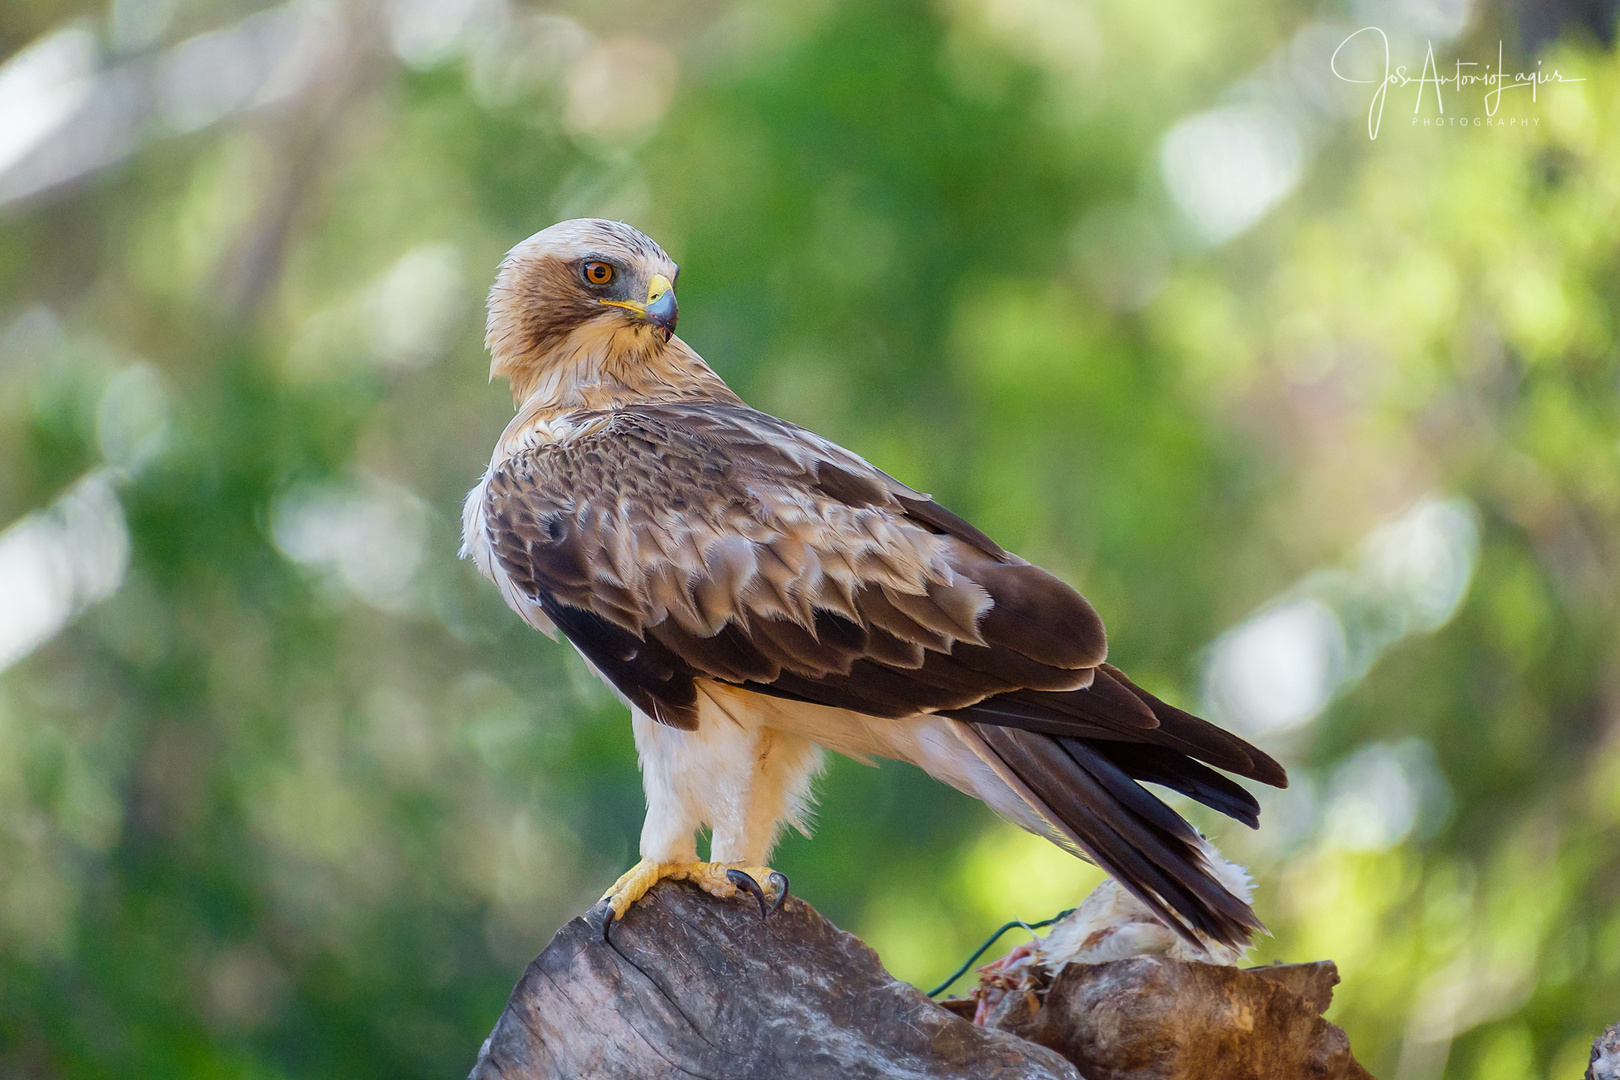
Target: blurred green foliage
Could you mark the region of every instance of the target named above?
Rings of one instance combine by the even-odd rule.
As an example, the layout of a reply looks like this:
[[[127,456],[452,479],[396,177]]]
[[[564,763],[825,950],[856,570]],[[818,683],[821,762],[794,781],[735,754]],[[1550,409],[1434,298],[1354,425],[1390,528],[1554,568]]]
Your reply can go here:
[[[633,859],[642,806],[626,716],[569,651],[527,630],[455,554],[460,508],[510,410],[504,387],[485,386],[480,298],[504,249],[558,218],[624,215],[681,261],[682,334],[751,402],[833,436],[1082,587],[1110,623],[1113,658],[1151,688],[1221,715],[1221,656],[1304,688],[1306,704],[1255,737],[1289,764],[1296,785],[1268,802],[1260,834],[1194,815],[1258,879],[1264,960],[1335,958],[1345,978],[1332,1013],[1374,1073],[1397,1078],[1575,1076],[1595,1033],[1620,1013],[1620,57],[1574,31],[1544,46],[1543,64],[1583,78],[1502,105],[1525,126],[1421,128],[1393,90],[1378,140],[1367,139],[1362,90],[1321,70],[1343,29],[1306,4],[964,0],[935,3],[436,5],[252,8],[225,0],[119,0],[109,12],[34,0],[0,10],[0,52],[54,36],[146,90],[87,100],[129,115],[99,135],[106,159],[0,205],[0,523],[0,782],[0,1073],[19,1076],[446,1076],[467,1068],[523,965]],[[1069,907],[1098,875],[909,768],[833,762],[824,781],[817,838],[786,840],[776,858],[802,895],[875,946],[897,975],[930,985],[999,922]],[[1296,129],[1297,174],[1253,227],[1201,237],[1165,185],[1175,124],[1266,85],[1321,98]],[[290,89],[231,95],[231,65],[188,84],[178,62],[205,32],[248,26],[262,45],[299,18],[317,29],[287,51],[312,60]],[[1412,615],[1370,585],[1417,523],[1441,523],[1458,593]],[[1449,51],[1481,58],[1514,29],[1484,9]],[[1221,650],[1281,610],[1282,652]],[[1476,98],[1457,94],[1449,115],[1485,116]]]

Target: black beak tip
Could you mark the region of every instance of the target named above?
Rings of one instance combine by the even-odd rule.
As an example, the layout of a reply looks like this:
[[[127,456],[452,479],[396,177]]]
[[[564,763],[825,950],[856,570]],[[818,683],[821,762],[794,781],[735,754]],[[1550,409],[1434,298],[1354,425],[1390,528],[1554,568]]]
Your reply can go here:
[[[678,317],[678,308],[673,291],[667,291],[654,302],[647,306],[644,317],[657,331],[661,331],[663,338],[666,343],[672,338]]]

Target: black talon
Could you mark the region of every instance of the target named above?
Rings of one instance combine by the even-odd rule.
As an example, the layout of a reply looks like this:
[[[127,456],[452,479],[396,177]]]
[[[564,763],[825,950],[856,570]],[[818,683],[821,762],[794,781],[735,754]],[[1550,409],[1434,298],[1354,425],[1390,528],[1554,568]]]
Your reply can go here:
[[[604,943],[609,942],[609,931],[616,918],[610,902],[605,899],[592,907],[593,912],[597,907],[602,909],[601,935]]]
[[[778,871],[772,871],[768,879],[771,885],[776,889],[777,895],[767,915],[773,914],[780,909],[789,894],[790,882],[788,876]]]
[[[727,869],[726,875],[729,881],[736,887],[754,897],[758,903],[762,918],[767,917],[769,913],[763,891],[757,881],[743,871],[736,869]]]

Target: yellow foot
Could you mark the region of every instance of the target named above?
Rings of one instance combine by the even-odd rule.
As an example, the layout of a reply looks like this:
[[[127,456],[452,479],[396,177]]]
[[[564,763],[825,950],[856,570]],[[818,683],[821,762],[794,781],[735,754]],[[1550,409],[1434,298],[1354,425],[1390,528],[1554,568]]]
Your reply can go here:
[[[618,919],[657,882],[664,879],[689,880],[718,898],[730,898],[740,890],[754,897],[759,904],[762,917],[772,914],[786,899],[790,887],[787,876],[768,867],[704,862],[660,864],[643,859],[618,879],[602,898],[608,909],[604,917],[603,932],[605,938],[609,925]],[[774,904],[767,906],[765,893],[760,884],[761,878],[768,882],[775,894]]]

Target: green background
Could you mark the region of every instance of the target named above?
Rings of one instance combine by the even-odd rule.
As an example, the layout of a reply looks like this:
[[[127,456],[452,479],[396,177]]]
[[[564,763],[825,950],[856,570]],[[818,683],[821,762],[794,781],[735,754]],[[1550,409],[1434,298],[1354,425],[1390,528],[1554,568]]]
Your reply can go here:
[[[504,385],[487,386],[481,299],[506,248],[556,219],[588,213],[627,218],[682,263],[680,332],[748,401],[833,437],[1083,588],[1109,623],[1112,659],[1149,688],[1247,731],[1289,766],[1295,786],[1267,800],[1260,833],[1188,810],[1258,880],[1259,960],[1333,958],[1345,978],[1330,1015],[1383,1078],[1578,1076],[1593,1036],[1620,1017],[1620,78],[1611,17],[1565,26],[1538,7],[1481,8],[1441,33],[1403,8],[1245,0],[942,0],[932,3],[291,4],[134,0],[103,6],[21,0],[0,8],[0,55],[47,47],[80,63],[49,94],[0,78],[0,575],[0,1037],[0,1076],[435,1077],[464,1074],[525,963],[633,860],[642,807],[627,717],[570,651],[527,629],[456,554],[461,503],[512,410]],[[997,924],[1073,905],[1099,876],[909,767],[834,761],[822,782],[817,835],[778,848],[797,893],[874,946],[897,976],[931,986]],[[1391,87],[1378,139],[1367,137],[1368,86],[1333,80],[1324,64],[1346,31],[1384,20],[1401,64],[1469,59],[1585,79],[1505,96],[1489,127],[1480,88],[1444,88],[1447,128],[1412,123],[1416,86]],[[1255,130],[1276,189],[1236,224],[1198,214],[1198,190],[1229,211],[1260,188],[1218,170]],[[18,158],[24,125],[80,110]],[[1249,108],[1260,128],[1185,125]],[[1178,172],[1175,146],[1206,153]]]

